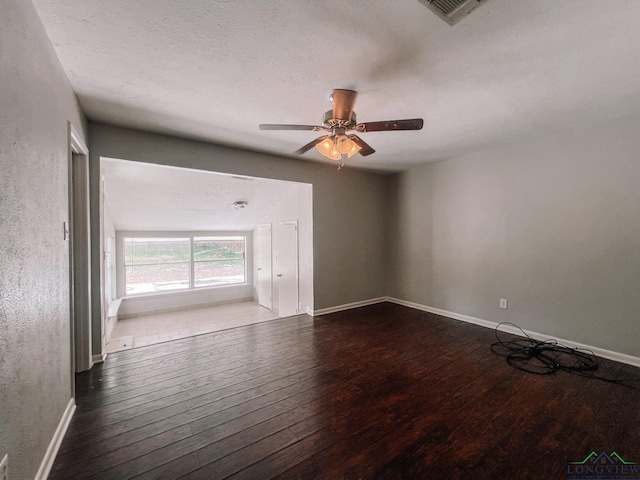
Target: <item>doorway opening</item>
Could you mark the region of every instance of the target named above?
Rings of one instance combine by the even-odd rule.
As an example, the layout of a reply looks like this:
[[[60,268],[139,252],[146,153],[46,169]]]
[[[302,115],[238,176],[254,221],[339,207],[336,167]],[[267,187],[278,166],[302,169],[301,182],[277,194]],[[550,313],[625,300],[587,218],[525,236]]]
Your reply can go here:
[[[88,149],[73,126],[69,122],[69,160],[68,164],[69,180],[69,220],[65,227],[65,234],[69,243],[69,280],[70,302],[71,358],[72,377],[78,372],[89,370],[93,365],[91,342],[91,281],[90,248],[89,199],[89,166]]]
[[[101,287],[111,336],[105,350],[111,352],[268,320],[307,312],[313,310],[312,184],[225,174],[118,159],[100,158],[100,167],[103,203],[101,225],[104,264],[101,272],[106,288]],[[291,243],[289,231],[295,232],[295,243]],[[295,251],[295,256],[285,255]]]

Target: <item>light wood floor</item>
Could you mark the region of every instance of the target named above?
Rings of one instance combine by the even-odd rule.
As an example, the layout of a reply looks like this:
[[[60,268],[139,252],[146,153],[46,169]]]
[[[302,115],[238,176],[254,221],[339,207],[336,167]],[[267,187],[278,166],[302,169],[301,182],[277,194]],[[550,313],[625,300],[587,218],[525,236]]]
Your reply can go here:
[[[211,307],[147,315],[127,319],[119,320],[113,331],[111,339],[106,348],[106,352],[110,353],[169,341],[183,338],[271,320],[279,318],[276,314],[254,302],[242,302]]]

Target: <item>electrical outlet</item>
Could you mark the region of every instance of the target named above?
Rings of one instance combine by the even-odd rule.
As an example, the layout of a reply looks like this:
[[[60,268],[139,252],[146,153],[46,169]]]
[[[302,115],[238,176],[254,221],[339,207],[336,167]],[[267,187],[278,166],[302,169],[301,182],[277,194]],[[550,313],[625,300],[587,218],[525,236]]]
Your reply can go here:
[[[506,309],[508,308],[508,304],[507,299],[501,298],[500,301],[500,308],[502,309]]]
[[[8,480],[8,455],[5,455],[1,462],[0,463],[0,480]]]

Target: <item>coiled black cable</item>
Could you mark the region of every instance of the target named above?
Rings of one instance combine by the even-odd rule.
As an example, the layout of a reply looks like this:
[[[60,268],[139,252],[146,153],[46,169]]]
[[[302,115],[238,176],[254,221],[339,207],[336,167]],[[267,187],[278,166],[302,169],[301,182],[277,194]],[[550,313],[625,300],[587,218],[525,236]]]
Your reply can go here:
[[[491,344],[491,349],[493,353],[506,358],[507,363],[512,367],[525,372],[540,375],[548,375],[553,374],[559,370],[576,373],[601,380],[614,383],[620,383],[635,381],[640,381],[640,378],[614,379],[594,375],[589,373],[598,369],[599,365],[598,357],[590,350],[570,347],[559,343],[555,339],[537,340],[528,335],[524,330],[517,325],[510,322],[502,322],[495,327],[495,334],[497,341]],[[509,339],[499,333],[507,334],[499,330],[502,325],[509,325],[522,332],[522,337],[517,336]]]

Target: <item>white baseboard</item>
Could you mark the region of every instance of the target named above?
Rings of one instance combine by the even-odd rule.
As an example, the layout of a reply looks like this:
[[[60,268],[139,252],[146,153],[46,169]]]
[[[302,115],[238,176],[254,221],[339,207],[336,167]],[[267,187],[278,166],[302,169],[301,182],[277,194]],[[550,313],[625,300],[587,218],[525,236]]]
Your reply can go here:
[[[104,352],[101,354],[93,355],[92,358],[92,360],[94,364],[98,363],[102,363],[106,360],[107,356],[107,354],[108,353]]]
[[[360,307],[384,302],[387,301],[387,297],[380,297],[357,302],[350,303],[322,309],[314,310],[307,309],[307,312],[309,315],[316,316],[328,314]]]
[[[498,323],[482,319],[419,304],[391,297],[386,297],[386,301],[427,312],[493,329],[495,329]],[[597,347],[591,346],[560,338],[556,338],[558,342],[570,347],[590,350],[597,356],[638,367],[640,367],[640,358],[626,354],[612,351]],[[535,339],[542,340],[549,338],[555,338],[549,335],[526,330],[525,332]],[[501,327],[501,331],[521,335],[521,333],[518,329],[505,325]]]
[[[50,443],[36,475],[34,480],[46,480],[49,474],[61,444],[76,408],[75,402],[73,398],[71,398],[65,410],[56,430]]]
[[[387,297],[386,301],[419,310],[428,312],[466,322],[494,329],[498,323],[489,321],[474,317],[460,314],[457,313],[428,306],[391,297]]]

